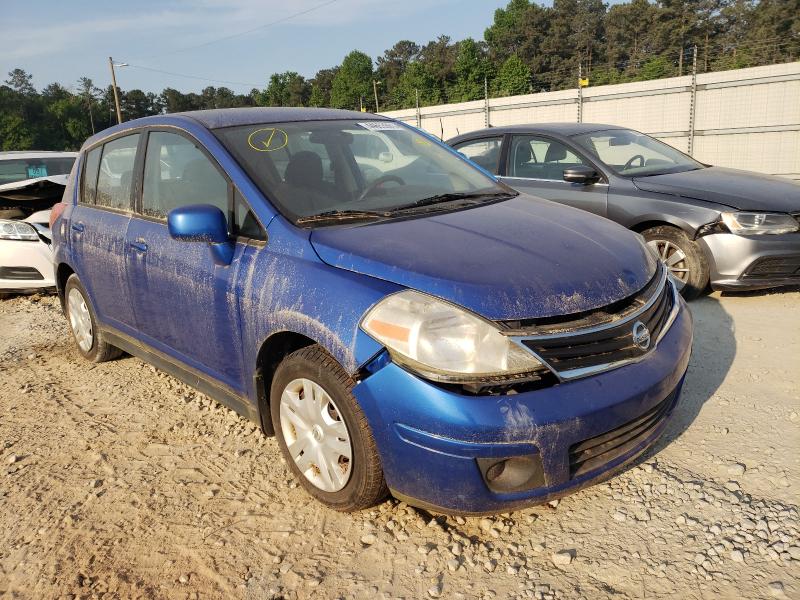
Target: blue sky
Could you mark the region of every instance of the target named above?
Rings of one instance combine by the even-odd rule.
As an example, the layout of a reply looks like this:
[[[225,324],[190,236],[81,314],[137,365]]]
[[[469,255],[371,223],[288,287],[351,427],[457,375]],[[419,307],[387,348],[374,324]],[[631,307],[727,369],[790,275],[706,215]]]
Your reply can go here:
[[[374,58],[401,38],[423,43],[443,33],[457,39],[471,36],[479,39],[492,20],[495,9],[506,5],[508,0],[339,0],[294,19],[220,42],[191,49],[184,48],[240,33],[323,4],[332,0],[137,0],[130,2],[43,0],[0,0],[0,74],[3,81],[6,73],[17,66],[33,74],[37,89],[54,81],[73,88],[80,76],[89,76],[99,88],[109,84],[108,55],[133,65],[239,83],[221,84],[152,72],[134,66],[118,69],[118,83],[122,89],[138,88],[156,92],[168,86],[185,91],[197,91],[208,85],[225,85],[239,92],[246,92],[256,85],[262,88],[271,73],[293,69],[310,78],[318,69],[337,65],[348,51],[358,48]]]

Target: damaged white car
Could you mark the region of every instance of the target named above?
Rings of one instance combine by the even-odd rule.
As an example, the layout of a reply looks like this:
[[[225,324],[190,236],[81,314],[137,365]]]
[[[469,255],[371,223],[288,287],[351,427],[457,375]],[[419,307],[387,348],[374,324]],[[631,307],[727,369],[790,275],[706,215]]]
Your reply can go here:
[[[67,179],[77,154],[69,152],[2,152],[0,156],[0,298],[10,293],[55,287],[49,224],[50,208],[61,200]]]

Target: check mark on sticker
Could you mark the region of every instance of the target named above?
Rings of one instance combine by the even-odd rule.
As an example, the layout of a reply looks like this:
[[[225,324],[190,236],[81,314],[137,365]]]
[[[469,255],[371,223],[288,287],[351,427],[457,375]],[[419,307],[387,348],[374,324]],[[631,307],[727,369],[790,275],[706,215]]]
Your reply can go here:
[[[260,152],[270,152],[282,149],[288,145],[288,134],[281,129],[273,128],[262,128],[251,132],[247,139],[249,146],[254,150]]]

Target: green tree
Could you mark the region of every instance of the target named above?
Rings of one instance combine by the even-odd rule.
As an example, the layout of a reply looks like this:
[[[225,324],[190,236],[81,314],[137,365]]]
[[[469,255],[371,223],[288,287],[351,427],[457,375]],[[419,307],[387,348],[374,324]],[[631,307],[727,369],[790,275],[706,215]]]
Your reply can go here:
[[[435,105],[444,101],[441,91],[434,76],[428,71],[423,63],[416,61],[409,64],[392,90],[392,104],[399,108],[408,108],[416,106],[416,98],[418,92],[421,106]]]
[[[332,81],[330,100],[332,107],[339,108],[358,109],[363,101],[365,105],[369,103],[372,91],[373,71],[371,58],[363,52],[353,50],[343,61],[341,66]]]
[[[531,87],[530,74],[530,70],[520,58],[516,55],[512,55],[503,63],[499,70],[495,83],[495,93],[501,96],[509,96],[529,93]]]
[[[314,77],[310,80],[311,92],[309,100],[309,106],[320,107],[327,107],[331,106],[331,92],[333,80],[338,72],[339,67],[319,70]]]
[[[32,95],[36,93],[36,91],[32,83],[33,76],[22,69],[17,68],[8,73],[9,77],[5,83],[9,85],[12,89],[21,94]]]
[[[287,71],[288,72],[273,74],[270,78],[269,83],[263,95],[262,100],[263,104],[267,106],[293,106],[297,107],[307,105],[310,94],[310,86],[302,76],[295,72]]]
[[[403,73],[418,54],[420,49],[416,43],[408,40],[399,41],[391,48],[386,50],[383,55],[377,58],[376,78],[382,83],[378,90],[381,101],[381,107],[389,109],[398,108],[394,103],[391,92],[398,84]]]
[[[476,100],[484,97],[485,80],[491,77],[491,66],[483,47],[471,38],[466,38],[457,45],[457,53],[455,62],[453,66],[454,82],[449,86],[448,99],[452,102],[458,102]]]

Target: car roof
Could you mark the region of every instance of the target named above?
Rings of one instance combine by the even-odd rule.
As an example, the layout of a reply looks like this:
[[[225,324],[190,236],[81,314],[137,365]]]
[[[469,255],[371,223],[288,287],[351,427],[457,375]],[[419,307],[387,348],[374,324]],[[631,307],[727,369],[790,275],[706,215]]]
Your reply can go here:
[[[334,120],[391,120],[385,116],[357,111],[319,108],[281,107],[242,107],[238,108],[215,109],[181,112],[150,116],[123,122],[97,133],[84,143],[84,148],[91,145],[114,134],[138,127],[164,125],[180,126],[189,123],[199,124],[208,129],[215,129],[227,127],[277,123]]]
[[[269,107],[246,107],[244,108],[217,109],[193,111],[173,114],[176,116],[185,116],[198,121],[206,127],[212,129],[223,127],[269,123],[351,119],[388,120],[385,116],[347,110],[319,108]]]
[[[462,134],[448,140],[448,144],[457,143],[464,140],[489,135],[502,135],[508,133],[542,133],[569,136],[610,129],[624,129],[622,126],[596,123],[551,122],[549,123],[535,123],[494,127],[487,128]]]
[[[79,156],[77,152],[49,151],[4,151],[0,153],[0,161],[5,160],[18,160],[46,158],[71,158]]]

